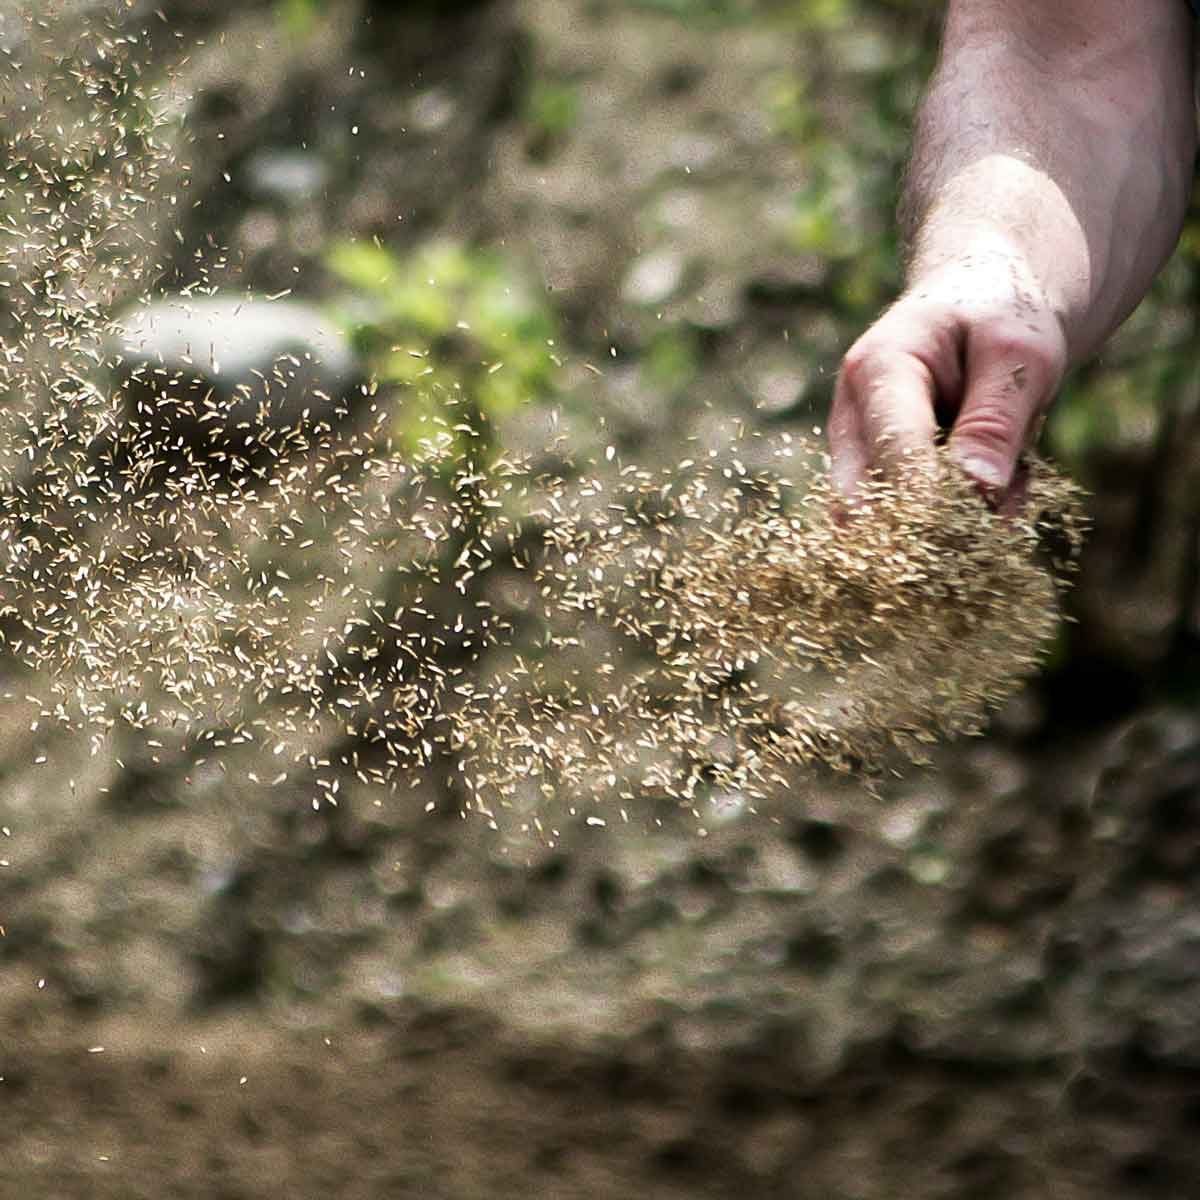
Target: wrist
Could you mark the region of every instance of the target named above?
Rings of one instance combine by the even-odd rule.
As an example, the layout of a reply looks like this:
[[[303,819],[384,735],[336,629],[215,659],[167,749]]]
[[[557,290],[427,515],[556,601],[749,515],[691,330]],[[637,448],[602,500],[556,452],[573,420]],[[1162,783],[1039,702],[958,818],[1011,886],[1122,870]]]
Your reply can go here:
[[[1029,315],[1040,327],[1051,321],[1072,365],[1093,352],[1110,330],[1098,325],[1088,242],[1073,215],[1043,210],[1036,219],[1020,216],[1010,207],[1002,207],[999,218],[977,213],[983,202],[969,211],[961,193],[948,204],[935,206],[918,230],[905,273],[905,294],[933,296],[970,314],[994,316],[997,310]]]
[[[930,245],[929,252],[914,256],[905,273],[904,297],[929,300],[959,310],[964,317],[994,318],[1000,311],[1041,324],[1051,322],[1068,346],[1079,325],[1070,297],[1043,276],[1022,245],[1006,231],[981,225],[959,229],[952,249]]]

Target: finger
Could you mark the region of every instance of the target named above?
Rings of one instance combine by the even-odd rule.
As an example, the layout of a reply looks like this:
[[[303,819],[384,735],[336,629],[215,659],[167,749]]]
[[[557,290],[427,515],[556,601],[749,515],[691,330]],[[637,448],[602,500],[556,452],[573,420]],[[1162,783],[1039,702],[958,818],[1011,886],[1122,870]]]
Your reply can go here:
[[[836,383],[828,423],[828,437],[830,452],[830,473],[835,489],[845,500],[852,500],[866,477],[870,461],[864,438],[860,410],[852,395],[844,373],[840,373]]]
[[[845,384],[845,402],[857,414],[860,452],[868,468],[892,479],[909,472],[932,475],[936,468],[934,445],[937,430],[934,403],[936,389],[931,371],[921,358],[905,351],[859,350],[856,346],[847,356],[843,364],[840,382]]]
[[[997,501],[996,511],[1002,516],[1013,518],[1020,514],[1025,505],[1028,494],[1030,473],[1028,465],[1019,458],[1009,488]]]
[[[956,464],[996,501],[1004,497],[1011,487],[1018,460],[1037,422],[1048,407],[1061,380],[1065,365],[1065,346],[1060,332],[987,326],[970,331],[966,349],[966,389],[963,403],[950,435],[950,453]]]

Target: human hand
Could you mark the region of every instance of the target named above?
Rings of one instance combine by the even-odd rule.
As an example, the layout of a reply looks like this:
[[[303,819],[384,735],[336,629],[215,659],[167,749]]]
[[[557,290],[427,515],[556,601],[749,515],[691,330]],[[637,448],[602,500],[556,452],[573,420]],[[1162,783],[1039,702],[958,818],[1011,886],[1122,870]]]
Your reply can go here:
[[[941,267],[913,284],[846,353],[838,378],[829,423],[833,482],[849,500],[865,480],[875,477],[895,478],[901,470],[930,475],[936,470],[935,444],[939,426],[949,430],[950,455],[995,506],[1010,504],[1019,485],[1017,466],[1022,451],[1035,437],[1067,366],[1067,344],[1061,320],[1019,261],[1007,256],[982,256]]]

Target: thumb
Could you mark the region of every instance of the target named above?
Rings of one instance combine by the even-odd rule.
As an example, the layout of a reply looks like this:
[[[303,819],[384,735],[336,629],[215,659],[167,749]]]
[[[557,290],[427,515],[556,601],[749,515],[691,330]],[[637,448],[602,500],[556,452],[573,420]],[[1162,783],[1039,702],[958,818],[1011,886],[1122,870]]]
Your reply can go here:
[[[987,493],[998,498],[1004,496],[1011,486],[1019,457],[1037,422],[1051,402],[1064,373],[1066,361],[1065,342],[1059,330],[1022,326],[1017,329],[991,326],[975,328],[968,336],[966,351],[966,385],[962,404],[949,438],[951,458]]]

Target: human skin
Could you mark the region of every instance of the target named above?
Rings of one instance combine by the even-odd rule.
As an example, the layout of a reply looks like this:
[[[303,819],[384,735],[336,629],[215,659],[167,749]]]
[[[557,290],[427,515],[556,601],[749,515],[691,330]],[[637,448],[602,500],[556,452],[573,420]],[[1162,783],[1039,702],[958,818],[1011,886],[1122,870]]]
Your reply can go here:
[[[1004,506],[1015,498],[1019,455],[1036,433],[1067,368],[1093,355],[1142,298],[1178,238],[1190,190],[1197,135],[1193,95],[1193,15],[1181,0],[949,0],[939,62],[920,109],[899,218],[908,248],[904,293],[846,353],[836,385],[829,426],[833,480],[847,498],[870,476],[931,475],[938,427],[949,428],[950,455],[993,501]]]

